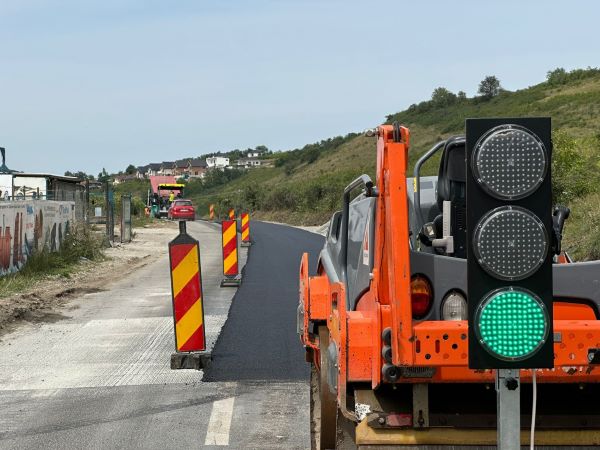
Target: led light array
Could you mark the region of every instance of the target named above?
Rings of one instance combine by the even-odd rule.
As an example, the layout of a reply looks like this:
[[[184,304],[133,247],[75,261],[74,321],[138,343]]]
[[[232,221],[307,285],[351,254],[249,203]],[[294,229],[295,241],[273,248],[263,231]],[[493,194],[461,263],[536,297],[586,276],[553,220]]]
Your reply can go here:
[[[501,279],[510,280],[522,279],[535,272],[544,261],[548,250],[548,237],[542,222],[534,215],[526,209],[512,206],[506,206],[492,210],[482,218],[474,234],[474,250],[480,264],[491,275]]]
[[[505,125],[492,130],[480,140],[473,154],[473,169],[478,182],[489,194],[497,198],[512,200],[523,198],[535,191],[543,181],[547,168],[546,152],[543,145],[539,139],[527,130],[514,125]]]
[[[534,295],[523,290],[498,290],[482,303],[478,311],[478,333],[481,344],[490,352],[501,359],[516,360],[526,357],[532,353],[544,343],[548,332],[548,326],[544,304]]]

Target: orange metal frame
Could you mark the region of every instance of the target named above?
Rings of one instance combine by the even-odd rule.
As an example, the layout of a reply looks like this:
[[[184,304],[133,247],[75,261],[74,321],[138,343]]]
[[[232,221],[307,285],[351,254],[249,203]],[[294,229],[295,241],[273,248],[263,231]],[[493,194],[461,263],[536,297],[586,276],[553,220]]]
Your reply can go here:
[[[302,340],[305,346],[312,351],[314,360],[318,360],[318,338],[309,332],[310,323],[327,323],[331,341],[337,346],[339,358],[338,402],[348,382],[371,382],[373,389],[381,383],[382,349],[381,331],[389,326],[392,331],[392,352],[394,365],[409,367],[437,367],[433,378],[402,380],[406,382],[494,382],[493,370],[468,370],[468,326],[466,321],[413,321],[411,307],[408,208],[406,174],[410,135],[408,129],[401,127],[401,142],[393,142],[393,126],[385,125],[378,128],[377,159],[377,186],[379,194],[376,216],[374,264],[370,289],[360,300],[355,311],[346,311],[344,286],[340,283],[331,283],[323,269],[319,267],[317,276],[309,278],[307,254],[303,256],[300,269],[300,295],[304,310],[304,326]],[[538,382],[600,382],[600,368],[588,365],[588,348],[600,348],[600,323],[578,306],[558,301],[555,305],[555,368],[536,371]],[[531,376],[531,370],[522,370],[522,377],[526,382]]]

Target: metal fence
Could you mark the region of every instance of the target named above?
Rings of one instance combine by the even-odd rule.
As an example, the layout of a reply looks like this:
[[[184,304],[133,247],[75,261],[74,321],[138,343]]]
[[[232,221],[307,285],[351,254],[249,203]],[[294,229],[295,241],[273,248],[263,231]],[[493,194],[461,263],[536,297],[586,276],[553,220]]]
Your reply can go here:
[[[91,184],[88,182],[83,185],[70,186],[67,190],[62,186],[42,192],[31,189],[20,188],[14,196],[0,194],[0,202],[13,202],[37,200],[66,201],[73,201],[75,205],[75,221],[95,225],[105,225],[107,241],[115,242],[115,224],[121,225],[120,236],[121,242],[132,242],[132,221],[133,209],[132,198],[130,194],[122,195],[120,205],[115,196],[111,183],[96,183]],[[118,207],[118,211],[114,210]]]

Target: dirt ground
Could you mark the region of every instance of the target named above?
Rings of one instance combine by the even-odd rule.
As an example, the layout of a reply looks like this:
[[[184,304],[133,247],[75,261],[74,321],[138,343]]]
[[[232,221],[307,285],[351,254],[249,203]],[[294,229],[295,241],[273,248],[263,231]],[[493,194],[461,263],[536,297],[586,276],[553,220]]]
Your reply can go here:
[[[134,240],[128,244],[115,243],[113,247],[106,249],[105,253],[106,259],[101,261],[82,260],[68,278],[61,276],[50,276],[37,282],[25,291],[0,299],[0,336],[12,331],[25,322],[35,323],[60,320],[63,316],[60,309],[73,297],[84,294],[104,290],[113,282],[152,262],[167,251],[168,242],[177,235],[177,223],[163,221],[141,228],[134,229]]]

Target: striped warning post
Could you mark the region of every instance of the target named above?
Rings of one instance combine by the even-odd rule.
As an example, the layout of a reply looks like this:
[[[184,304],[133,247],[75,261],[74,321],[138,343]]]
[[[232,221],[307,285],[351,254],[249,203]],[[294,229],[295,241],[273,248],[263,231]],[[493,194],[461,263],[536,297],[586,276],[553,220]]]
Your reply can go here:
[[[250,235],[249,214],[247,213],[242,213],[241,216],[241,235],[242,245],[249,245],[250,243]]]
[[[237,229],[237,221],[233,220],[224,220],[222,223],[222,236],[223,258],[223,269],[224,279],[221,284],[221,286],[232,285],[239,285],[238,268],[238,252]]]
[[[170,263],[176,350],[178,352],[197,352],[206,350],[206,345],[203,304],[199,247],[198,242],[186,233],[185,222],[180,222],[180,235],[169,244]]]
[[[229,220],[235,220],[235,211],[234,209],[230,209],[228,214]]]
[[[214,204],[210,204],[209,207],[209,216],[210,220],[214,220],[215,214]]]

